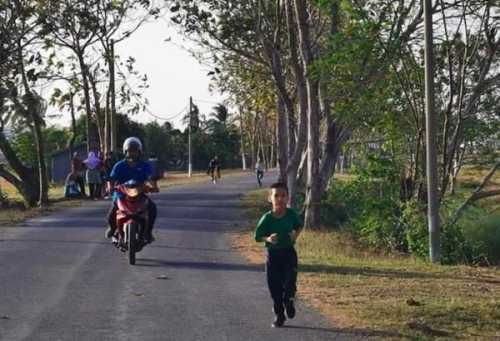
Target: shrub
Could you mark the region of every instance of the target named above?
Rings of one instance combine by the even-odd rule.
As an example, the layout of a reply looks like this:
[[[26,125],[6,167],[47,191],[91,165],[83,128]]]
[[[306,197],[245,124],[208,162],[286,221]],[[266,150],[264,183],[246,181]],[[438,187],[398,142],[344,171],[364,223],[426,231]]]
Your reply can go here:
[[[396,227],[400,213],[399,202],[399,184],[394,175],[394,167],[389,159],[369,156],[367,167],[355,169],[354,174],[354,180],[347,182],[334,181],[323,200],[323,215],[324,223],[330,226],[348,226],[350,230],[371,245],[386,247],[393,249],[400,249],[402,245],[400,236]]]
[[[463,233],[468,244],[470,254],[469,258],[472,263],[485,265],[490,264],[500,265],[500,215],[482,216],[484,217],[479,217],[476,219],[465,219],[460,225],[463,230]]]

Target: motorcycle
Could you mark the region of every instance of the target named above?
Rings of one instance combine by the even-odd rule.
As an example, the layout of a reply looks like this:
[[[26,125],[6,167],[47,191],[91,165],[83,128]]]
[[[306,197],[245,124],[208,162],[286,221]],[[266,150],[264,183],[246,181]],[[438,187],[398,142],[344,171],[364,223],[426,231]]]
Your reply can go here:
[[[140,252],[148,243],[144,237],[146,229],[148,225],[148,209],[149,199],[146,193],[152,190],[143,184],[134,180],[131,180],[119,186],[115,189],[123,194],[116,202],[118,209],[116,214],[117,224],[117,228],[115,234],[112,239],[114,245],[123,252],[127,253],[127,257],[130,265],[134,265],[136,261],[136,253]]]

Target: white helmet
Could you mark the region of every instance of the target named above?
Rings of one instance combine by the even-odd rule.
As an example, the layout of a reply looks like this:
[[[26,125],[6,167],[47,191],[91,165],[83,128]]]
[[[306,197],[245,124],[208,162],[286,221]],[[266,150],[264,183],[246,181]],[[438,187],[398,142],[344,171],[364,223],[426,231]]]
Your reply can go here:
[[[131,147],[135,147],[138,151],[142,152],[143,148],[142,144],[139,138],[135,137],[130,137],[126,139],[123,144],[123,153],[126,154],[127,154],[127,152]]]

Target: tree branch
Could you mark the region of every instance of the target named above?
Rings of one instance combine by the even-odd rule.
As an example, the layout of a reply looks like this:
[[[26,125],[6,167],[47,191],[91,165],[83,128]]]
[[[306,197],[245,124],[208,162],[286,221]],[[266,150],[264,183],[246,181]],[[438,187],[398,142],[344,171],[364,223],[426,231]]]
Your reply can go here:
[[[457,209],[452,218],[451,223],[453,226],[457,222],[466,208],[472,203],[480,199],[497,195],[500,195],[500,190],[495,190],[483,192],[483,189],[500,166],[500,161],[498,161],[493,167],[490,171],[483,179],[479,186],[477,188],[465,202]]]

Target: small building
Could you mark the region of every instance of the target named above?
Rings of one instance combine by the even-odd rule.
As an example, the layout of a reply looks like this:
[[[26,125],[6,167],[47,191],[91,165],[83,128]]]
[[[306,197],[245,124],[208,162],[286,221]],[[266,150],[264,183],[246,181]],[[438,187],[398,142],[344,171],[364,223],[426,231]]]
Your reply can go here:
[[[87,151],[86,144],[81,144],[73,148],[72,152],[68,148],[57,152],[52,155],[52,160],[51,164],[52,170],[52,182],[59,183],[64,182],[67,176],[71,170],[71,164],[72,154],[73,153],[77,152],[82,160],[87,159]]]

